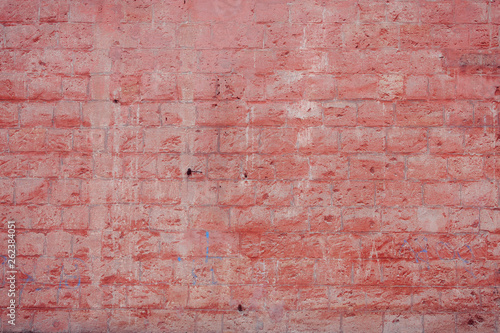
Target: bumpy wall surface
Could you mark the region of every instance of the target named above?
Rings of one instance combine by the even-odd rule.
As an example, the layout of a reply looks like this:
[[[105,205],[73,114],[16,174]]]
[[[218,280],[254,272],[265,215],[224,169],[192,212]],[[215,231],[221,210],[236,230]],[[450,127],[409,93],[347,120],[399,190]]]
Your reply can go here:
[[[0,0],[0,275],[0,313],[3,331],[82,332],[500,332],[500,136],[498,106],[500,99],[500,0],[399,1],[262,0]],[[16,227],[15,297],[9,297],[8,220]],[[15,303],[15,327],[7,321],[11,298]]]

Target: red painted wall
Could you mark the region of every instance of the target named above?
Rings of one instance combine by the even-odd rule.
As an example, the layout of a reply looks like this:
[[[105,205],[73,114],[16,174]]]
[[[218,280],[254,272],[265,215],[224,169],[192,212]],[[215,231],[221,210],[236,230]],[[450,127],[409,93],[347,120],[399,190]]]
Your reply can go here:
[[[0,312],[3,331],[88,332],[499,332],[500,287],[500,134],[498,108],[500,97],[500,0],[326,1],[306,0],[0,0],[0,167],[1,265]],[[15,221],[17,242],[16,326],[8,324],[8,220]]]

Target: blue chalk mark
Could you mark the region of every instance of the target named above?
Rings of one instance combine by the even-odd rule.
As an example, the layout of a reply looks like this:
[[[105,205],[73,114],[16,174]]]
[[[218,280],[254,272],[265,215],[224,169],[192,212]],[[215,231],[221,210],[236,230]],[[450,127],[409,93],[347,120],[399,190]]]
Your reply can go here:
[[[416,252],[406,239],[400,247],[399,254],[403,253],[402,252],[402,250],[405,245],[408,245],[409,249],[412,253],[415,258],[416,262],[417,263],[421,262],[425,262],[427,265],[427,269],[430,269],[430,264],[428,259],[427,242],[427,238],[425,237],[424,236],[423,240],[425,243],[425,247],[421,246],[423,245],[417,244],[420,246],[421,250],[417,252]],[[427,258],[421,257],[420,257],[419,253],[423,253],[427,254]]]
[[[206,257],[205,262],[208,262],[209,254],[209,233],[210,232],[206,231],[207,244],[206,253]]]
[[[183,260],[179,257],[178,256],[178,261],[181,262]]]
[[[212,283],[213,284],[217,284],[217,280],[216,282],[213,266],[210,270],[211,271]]]
[[[32,276],[31,276],[27,274],[26,273],[27,277],[26,279],[19,279],[24,282],[21,289],[20,288],[19,297],[19,307],[21,304],[22,298],[22,294],[24,289],[27,284],[35,281]]]
[[[195,275],[194,267],[191,271],[191,273],[193,277],[193,285],[196,285],[197,277],[196,273]],[[194,259],[193,262],[194,264]]]
[[[449,252],[453,252],[453,258],[449,259],[443,258],[440,256],[440,252],[436,247],[436,251],[439,259],[442,260],[446,261],[450,260],[454,260],[456,255],[454,250],[452,249],[451,248],[450,244],[441,241],[437,244],[439,245],[443,245],[451,251]]]

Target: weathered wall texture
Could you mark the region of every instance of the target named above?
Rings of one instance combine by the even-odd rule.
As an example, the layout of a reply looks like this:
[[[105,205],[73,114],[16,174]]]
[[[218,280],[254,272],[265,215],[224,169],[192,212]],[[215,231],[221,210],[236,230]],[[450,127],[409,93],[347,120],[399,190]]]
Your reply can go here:
[[[2,331],[82,332],[499,332],[500,298],[500,138],[498,104],[500,97],[500,0],[401,1],[262,0],[0,0],[0,176],[1,254],[7,255],[7,220],[16,220],[18,245],[17,326],[7,324],[6,258],[2,256],[0,296]]]

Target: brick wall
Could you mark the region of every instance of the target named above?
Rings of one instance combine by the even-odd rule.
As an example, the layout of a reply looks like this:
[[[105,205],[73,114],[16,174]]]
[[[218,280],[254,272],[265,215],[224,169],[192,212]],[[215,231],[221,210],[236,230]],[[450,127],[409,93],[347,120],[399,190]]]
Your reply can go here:
[[[500,98],[500,0],[400,1],[232,0],[0,0],[0,180],[1,318],[3,331],[82,332],[499,332],[500,328],[500,144],[498,105]],[[17,222],[17,300],[16,327],[7,323],[7,220]]]

